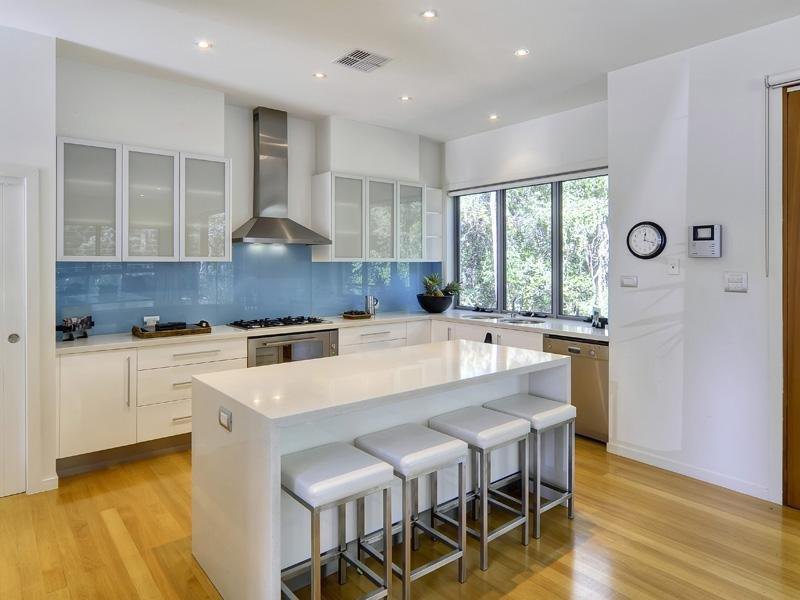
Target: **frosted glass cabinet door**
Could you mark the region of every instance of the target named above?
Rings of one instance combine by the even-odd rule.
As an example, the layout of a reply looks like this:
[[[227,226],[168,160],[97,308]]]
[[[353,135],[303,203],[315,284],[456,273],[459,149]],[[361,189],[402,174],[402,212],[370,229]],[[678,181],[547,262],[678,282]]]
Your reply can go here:
[[[120,145],[63,138],[58,139],[58,169],[57,192],[58,215],[57,236],[59,260],[102,261],[120,261],[121,255],[122,150]]]
[[[363,178],[334,175],[334,196],[333,200],[334,208],[333,230],[334,254],[334,259],[353,259],[362,260],[364,256],[364,182]]]
[[[125,147],[123,166],[123,253],[123,260],[144,258],[155,261],[178,260],[179,176],[179,154],[173,152]]]
[[[181,261],[229,261],[231,256],[230,205],[230,161],[224,158],[212,157],[181,153]]]
[[[398,204],[398,236],[399,260],[423,260],[424,222],[425,215],[423,198],[424,186],[400,183],[399,187]]]
[[[378,259],[393,260],[395,256],[395,192],[396,186],[395,182],[373,179],[369,179],[367,190],[367,227],[368,259]]]

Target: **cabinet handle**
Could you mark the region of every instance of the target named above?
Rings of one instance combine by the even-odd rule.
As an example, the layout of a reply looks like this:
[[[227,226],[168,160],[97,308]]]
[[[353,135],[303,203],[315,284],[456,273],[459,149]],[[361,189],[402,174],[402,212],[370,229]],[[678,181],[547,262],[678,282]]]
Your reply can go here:
[[[211,354],[216,354],[221,352],[220,348],[215,350],[211,350],[201,351],[182,353],[176,353],[172,355],[174,359],[190,357],[195,356],[199,356]]]
[[[189,381],[177,382],[172,384],[172,387],[175,388],[191,385],[192,381],[190,379]]]
[[[502,335],[498,333],[497,336],[497,345],[502,345]]]
[[[447,340],[450,341],[452,340],[452,329],[453,328],[449,327],[447,329]]]
[[[130,391],[131,377],[130,373],[131,369],[131,358],[129,355],[126,359],[126,406],[129,407],[131,406],[131,397]]]
[[[320,341],[320,339],[316,337],[309,337],[307,338],[301,338],[279,342],[264,342],[259,344],[258,347],[263,348],[287,346],[297,343],[309,341]]]
[[[188,416],[174,417],[172,418],[172,422],[177,424],[188,420],[191,420],[191,415],[186,415]]]
[[[362,337],[380,335],[390,334],[392,332],[388,331],[378,331],[380,332],[364,333],[360,334],[361,336]]]

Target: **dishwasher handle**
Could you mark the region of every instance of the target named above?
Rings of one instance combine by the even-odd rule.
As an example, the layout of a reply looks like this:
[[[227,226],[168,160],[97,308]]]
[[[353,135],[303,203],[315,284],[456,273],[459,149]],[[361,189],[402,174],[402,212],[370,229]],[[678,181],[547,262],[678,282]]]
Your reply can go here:
[[[567,349],[568,352],[572,354],[581,354],[581,348],[576,346],[569,346]]]

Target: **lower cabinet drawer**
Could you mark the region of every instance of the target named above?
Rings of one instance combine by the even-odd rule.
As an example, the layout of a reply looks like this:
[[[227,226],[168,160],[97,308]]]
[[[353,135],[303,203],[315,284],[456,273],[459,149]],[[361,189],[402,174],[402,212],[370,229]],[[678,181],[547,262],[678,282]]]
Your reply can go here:
[[[173,367],[168,367],[139,371],[137,375],[137,406],[143,406],[191,398],[191,381],[193,376],[202,374],[244,368],[248,365],[245,358]]]
[[[191,399],[139,407],[137,411],[137,442],[141,442],[191,432]]]
[[[178,366],[227,360],[247,357],[247,339],[224,339],[223,340],[193,341],[138,349],[138,370]]]
[[[344,346],[388,340],[406,339],[406,322],[385,324],[380,324],[352,327],[347,327],[339,329],[339,344],[340,348]]]
[[[406,339],[398,339],[396,340],[390,340],[366,343],[344,346],[340,348],[339,353],[341,355],[351,354],[361,352],[367,352],[391,348],[402,347],[406,345]]]

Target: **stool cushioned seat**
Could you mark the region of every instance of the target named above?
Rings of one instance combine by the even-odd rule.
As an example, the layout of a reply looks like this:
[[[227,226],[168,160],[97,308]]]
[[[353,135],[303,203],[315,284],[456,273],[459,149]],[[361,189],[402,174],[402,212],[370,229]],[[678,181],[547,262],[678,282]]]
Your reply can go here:
[[[576,417],[576,408],[572,405],[526,394],[517,394],[486,403],[484,407],[528,420],[533,429],[540,430],[568,421]]]
[[[474,447],[485,449],[508,443],[529,433],[531,425],[530,421],[478,406],[471,406],[433,417],[429,421],[429,427],[464,441]]]
[[[317,507],[339,501],[354,495],[391,482],[394,477],[392,466],[348,444],[337,442],[281,456],[281,473],[282,485],[311,506]]]
[[[354,441],[357,447],[391,464],[395,471],[407,477],[413,477],[444,465],[455,463],[468,454],[468,448],[465,442],[418,424],[405,424],[359,437]]]

